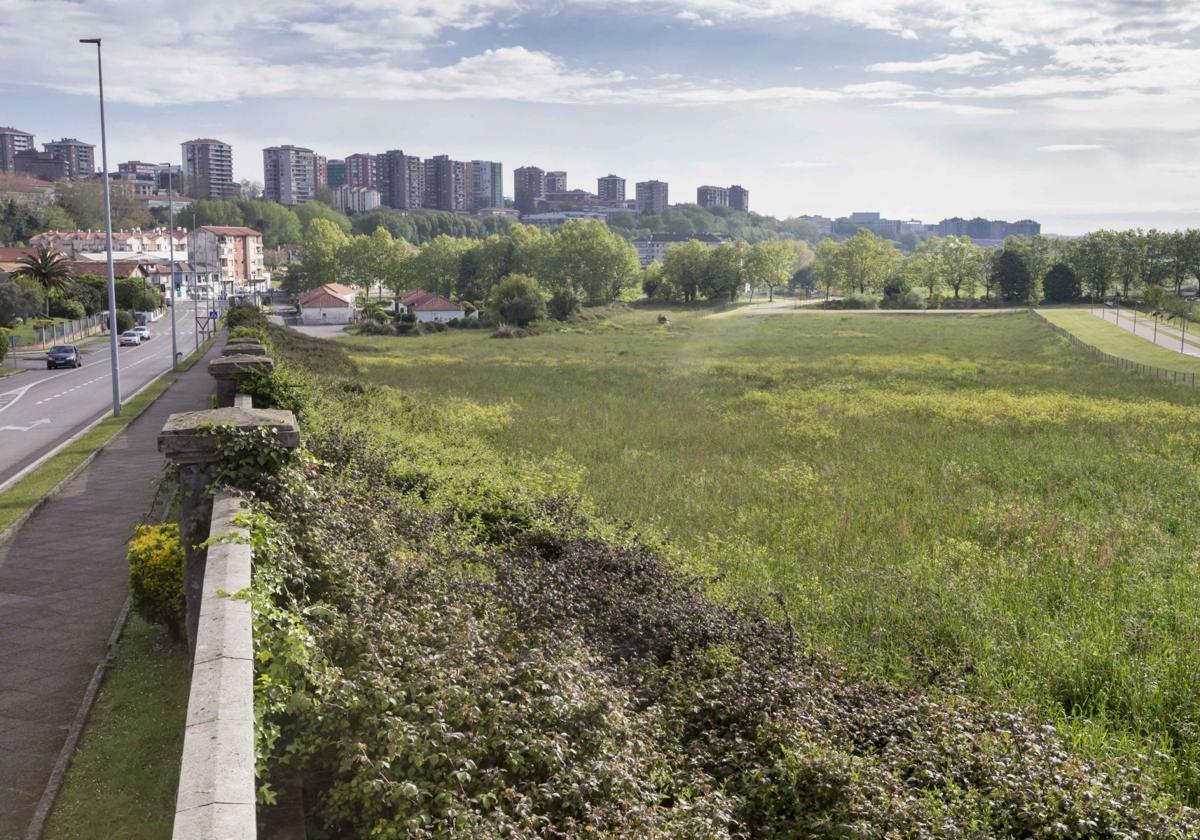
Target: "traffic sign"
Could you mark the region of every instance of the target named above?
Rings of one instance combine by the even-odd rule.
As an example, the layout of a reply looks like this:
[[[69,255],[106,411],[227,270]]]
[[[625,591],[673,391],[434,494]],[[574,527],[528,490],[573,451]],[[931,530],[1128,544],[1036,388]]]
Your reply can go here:
[[[218,320],[219,316],[218,311],[214,310],[210,310],[208,318],[214,321]]]
[[[201,332],[207,332],[210,319],[209,317],[201,316],[196,316],[196,323],[197,329]]]

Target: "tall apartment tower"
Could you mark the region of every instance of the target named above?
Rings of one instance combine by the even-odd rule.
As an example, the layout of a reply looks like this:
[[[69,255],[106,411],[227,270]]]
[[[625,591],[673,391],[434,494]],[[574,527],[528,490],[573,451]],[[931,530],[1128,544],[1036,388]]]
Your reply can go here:
[[[187,194],[195,198],[218,199],[238,196],[240,187],[233,181],[232,150],[230,145],[216,139],[202,138],[182,143],[184,180]]]
[[[407,155],[402,150],[390,150],[377,157],[377,180],[382,203],[387,206],[401,210],[415,210],[423,207],[425,188],[425,168],[421,159],[415,156]]]
[[[544,198],[546,193],[545,174],[544,170],[534,166],[527,166],[514,169],[514,195],[516,206],[520,213],[527,214],[536,212],[538,201]]]
[[[293,206],[312,200],[315,196],[317,187],[316,156],[311,149],[288,145],[267,148],[263,150],[264,167],[263,194],[266,199],[289,206]]]
[[[95,162],[95,146],[72,138],[64,138],[43,144],[44,150],[66,163],[67,177],[71,179],[90,177],[96,173]]]
[[[639,212],[662,213],[668,208],[668,183],[656,180],[636,183],[636,207]]]
[[[329,159],[326,164],[327,174],[327,185],[332,189],[338,188],[346,183],[346,174],[347,166],[344,159]]]
[[[749,190],[739,185],[733,185],[728,188],[728,206],[732,209],[745,212],[749,212],[750,208],[749,203]]]
[[[625,202],[626,188],[625,178],[610,174],[597,179],[597,196],[602,201],[616,204]]]
[[[425,161],[425,207],[445,211],[462,211],[468,209],[468,196],[472,194],[470,167],[466,162],[451,160],[448,155],[439,155]]]
[[[18,152],[34,150],[34,135],[9,127],[0,126],[0,173],[13,174],[16,168],[15,156]]]
[[[320,155],[314,155],[315,185],[317,189],[328,187],[328,162],[326,156]]]
[[[472,193],[470,201],[470,209],[503,208],[503,184],[502,163],[493,161],[474,160],[469,163],[471,179]]]
[[[544,180],[545,185],[544,189],[545,193],[560,193],[567,192],[567,173],[564,171],[549,171],[545,173]]]
[[[358,153],[349,156],[345,159],[346,169],[346,177],[345,184],[354,187],[363,187],[377,190],[377,159],[375,155]]]
[[[729,206],[729,190],[725,188],[706,185],[697,188],[697,204],[702,207],[708,208]]]

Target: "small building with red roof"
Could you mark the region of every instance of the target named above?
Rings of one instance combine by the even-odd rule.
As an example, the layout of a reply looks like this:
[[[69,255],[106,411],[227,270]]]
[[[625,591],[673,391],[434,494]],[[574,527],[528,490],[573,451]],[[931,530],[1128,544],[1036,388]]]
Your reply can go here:
[[[335,283],[324,284],[306,292],[299,298],[300,320],[303,325],[334,324],[348,324],[353,322],[356,311],[356,301],[357,291],[350,287]]]
[[[402,293],[395,300],[396,313],[401,315],[412,313],[419,322],[444,322],[465,317],[465,310],[461,304],[455,303],[440,295],[422,290],[410,290]]]

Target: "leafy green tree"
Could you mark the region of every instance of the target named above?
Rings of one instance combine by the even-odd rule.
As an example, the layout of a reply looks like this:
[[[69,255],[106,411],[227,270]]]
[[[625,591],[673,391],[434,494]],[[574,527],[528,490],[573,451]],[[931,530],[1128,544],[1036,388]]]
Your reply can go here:
[[[462,269],[462,261],[465,253],[476,246],[471,240],[444,235],[439,235],[421,247],[419,251],[405,262],[402,274],[404,282],[413,287],[451,297],[455,295]]]
[[[362,288],[368,301],[373,289],[393,285],[395,276],[398,272],[395,264],[399,252],[391,234],[385,229],[381,227],[369,236],[361,235],[353,237],[343,249],[340,255],[343,268],[343,277],[354,285]]]
[[[237,199],[233,201],[239,209],[243,224],[262,232],[264,247],[268,249],[276,249],[283,245],[299,245],[303,239],[303,229],[298,215],[291,209],[275,202],[261,199],[255,200]]]
[[[494,287],[489,302],[490,308],[494,311],[501,322],[523,327],[546,316],[546,306],[535,279],[526,275],[514,274],[503,279]]]
[[[966,291],[969,297],[974,297],[979,283],[982,279],[984,271],[984,262],[979,248],[967,237],[949,236],[937,241],[936,256],[939,272],[944,282],[953,292],[955,300],[960,297],[961,292]]]
[[[338,282],[342,276],[341,256],[349,241],[347,235],[335,222],[322,218],[314,218],[307,226],[302,259],[303,275],[307,288],[313,288],[327,283]]]
[[[352,227],[349,219],[344,213],[318,201],[310,201],[297,206],[295,213],[306,235],[312,222],[319,219],[333,223],[344,234],[350,234]]]
[[[847,292],[855,291],[861,294],[882,292],[884,282],[898,262],[900,256],[892,243],[884,241],[869,230],[861,229],[856,234],[841,245],[840,257],[843,265],[843,276]]]
[[[581,305],[579,299],[571,289],[559,289],[551,297],[547,304],[547,311],[551,319],[562,321],[570,321],[581,313]]]
[[[767,287],[769,294],[769,301],[773,301],[773,296],[775,288],[786,284],[795,272],[798,261],[797,251],[793,244],[779,239],[770,239],[755,244],[749,248],[745,265],[748,282],[755,288]]]
[[[697,239],[671,245],[667,250],[662,261],[661,282],[668,284],[668,288],[676,290],[686,303],[696,300],[707,273],[709,261],[714,250]]]
[[[1116,238],[1112,231],[1097,231],[1086,234],[1072,242],[1069,258],[1069,262],[1081,284],[1088,289],[1093,299],[1099,300],[1104,298],[1112,284],[1114,273],[1114,257]]]
[[[11,327],[15,325],[18,319],[24,320],[38,314],[42,306],[42,297],[38,292],[19,283],[8,282],[0,284],[0,327]]]
[[[636,251],[630,244],[618,236],[601,220],[568,221],[555,235],[543,261],[539,277],[546,288],[553,290],[568,289],[592,305],[610,302],[618,296],[622,289],[633,285],[639,269]]]
[[[1078,301],[1081,295],[1081,286],[1075,271],[1067,264],[1063,262],[1057,262],[1049,269],[1044,278],[1043,284],[1045,300],[1051,303],[1061,303]]]
[[[701,291],[707,299],[735,301],[746,281],[746,257],[749,249],[746,243],[741,241],[721,245],[714,249],[709,256],[701,282]]]
[[[43,215],[28,204],[11,199],[0,204],[0,243],[20,243],[27,242],[29,238],[49,228],[44,219]]]
[[[56,201],[79,227],[91,229],[104,229],[103,185],[100,179],[60,181],[55,185]],[[111,215],[115,229],[149,226],[151,219],[145,202],[136,197],[130,183],[113,180],[110,184]]]
[[[45,313],[49,318],[49,308],[50,298],[70,287],[72,279],[68,264],[61,254],[43,246],[36,249],[35,253],[22,255],[17,261],[20,267],[14,272],[15,276],[27,278],[35,282],[44,290],[45,300]]]
[[[939,239],[933,238],[919,243],[911,254],[904,262],[902,272],[910,288],[921,288],[926,291],[927,299],[932,299],[939,293],[942,286],[942,276],[937,255]]]
[[[247,224],[242,212],[242,206],[238,201],[231,199],[221,199],[215,200],[200,199],[192,201],[186,208],[176,207],[175,224],[190,230],[207,225],[226,226],[242,226]]]
[[[815,280],[824,291],[826,300],[833,291],[842,289],[846,283],[844,262],[842,258],[842,245],[832,239],[827,238],[820,241],[817,246],[813,265]]]
[[[991,263],[990,272],[992,284],[996,286],[1002,299],[1007,302],[1022,303],[1028,302],[1033,289],[1032,279],[1022,254],[1015,249],[1005,247],[996,253]]]
[[[114,288],[118,308],[133,311],[147,312],[162,308],[164,302],[162,294],[141,277],[116,278]]]

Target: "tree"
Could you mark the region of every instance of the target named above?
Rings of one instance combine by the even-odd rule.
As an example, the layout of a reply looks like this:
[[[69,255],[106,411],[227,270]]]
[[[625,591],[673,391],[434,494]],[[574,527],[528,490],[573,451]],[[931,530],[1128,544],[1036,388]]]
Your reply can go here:
[[[144,279],[139,277],[116,278],[114,288],[118,308],[133,311],[147,312],[161,308],[164,302],[162,294]]]
[[[104,229],[103,183],[99,179],[89,180],[59,181],[56,185],[56,198],[58,203],[81,228]],[[131,184],[122,181],[110,180],[111,213],[114,229],[149,226],[151,220],[146,203],[136,197]]]
[[[405,262],[402,274],[404,281],[411,286],[448,297],[454,297],[461,273],[464,254],[476,246],[472,241],[444,235],[439,235],[427,243],[414,255]]]
[[[547,304],[547,310],[550,317],[555,320],[562,321],[568,321],[579,315],[581,310],[580,301],[573,291],[569,289],[560,289],[553,294]]]
[[[1074,240],[1071,247],[1069,262],[1081,284],[1087,287],[1093,299],[1099,300],[1106,296],[1113,279],[1114,253],[1115,235],[1110,231],[1096,231]]]
[[[709,256],[701,282],[701,291],[707,299],[735,301],[746,280],[745,266],[748,247],[744,240],[721,245],[714,249]]]
[[[843,265],[842,278],[845,282],[847,292],[857,292],[861,294],[881,292],[885,280],[899,259],[899,255],[892,243],[884,241],[867,229],[860,229],[855,235],[842,244],[840,256]]]
[[[1002,299],[1007,302],[1025,303],[1029,301],[1033,285],[1030,273],[1023,257],[1017,250],[1006,246],[996,253],[992,260],[990,274],[993,285],[997,286]]]
[[[489,302],[490,306],[501,322],[523,327],[546,316],[546,306],[535,280],[527,275],[513,274],[503,279],[494,287]]]
[[[318,201],[311,201],[298,205],[295,212],[306,235],[310,225],[314,220],[321,219],[332,223],[341,230],[343,234],[350,234],[352,227],[349,219],[344,213]]]
[[[547,288],[553,290],[568,289],[592,305],[606,303],[615,299],[622,289],[633,285],[639,269],[636,250],[627,242],[616,234],[602,221],[594,219],[568,222],[555,234],[542,262],[542,269],[538,276]]]
[[[974,297],[979,281],[983,278],[984,264],[979,248],[967,237],[950,236],[938,241],[936,255],[939,271],[946,285],[952,289],[955,299],[959,299],[961,291],[966,291],[969,297]]]
[[[842,257],[842,245],[832,239],[827,238],[820,241],[817,246],[813,267],[816,281],[823,289],[827,300],[833,290],[842,288],[845,282],[845,269]]]
[[[1060,262],[1054,264],[1045,275],[1043,285],[1045,300],[1052,303],[1074,302],[1080,298],[1081,292],[1080,283],[1073,269],[1066,263]]]
[[[303,239],[303,229],[298,215],[292,209],[272,201],[236,199],[233,203],[240,212],[241,223],[262,232],[265,248],[276,249],[285,244],[300,244]]]
[[[338,281],[342,273],[341,256],[349,241],[348,237],[338,225],[324,218],[314,218],[306,228],[306,235],[303,247],[303,275],[307,288],[314,288],[323,284]]]
[[[667,249],[662,262],[662,282],[669,284],[670,288],[675,289],[685,302],[690,302],[695,300],[702,284],[713,249],[698,240],[689,240],[672,246]]]
[[[60,293],[71,285],[72,280],[69,267],[63,255],[44,246],[38,248],[34,253],[21,256],[16,262],[21,266],[14,274],[20,277],[26,277],[41,286],[45,294],[45,315],[49,317],[50,296]]]
[[[35,290],[24,287],[19,283],[0,283],[0,327],[13,327],[18,319],[24,320],[37,314],[42,305],[42,298]]]
[[[382,227],[369,236],[362,235],[353,237],[343,250],[340,256],[344,268],[343,276],[355,285],[364,289],[365,295],[369,301],[371,289],[393,284],[394,262],[397,258],[397,253],[392,235]]]
[[[922,288],[926,290],[928,300],[934,299],[942,287],[942,277],[938,259],[938,245],[940,240],[933,238],[918,244],[911,255],[905,260],[903,272],[911,288]]]
[[[798,260],[797,250],[791,243],[781,240],[763,240],[750,247],[746,260],[746,268],[747,278],[752,287],[767,287],[769,294],[769,300],[773,301],[774,288],[786,284],[794,274]]]

